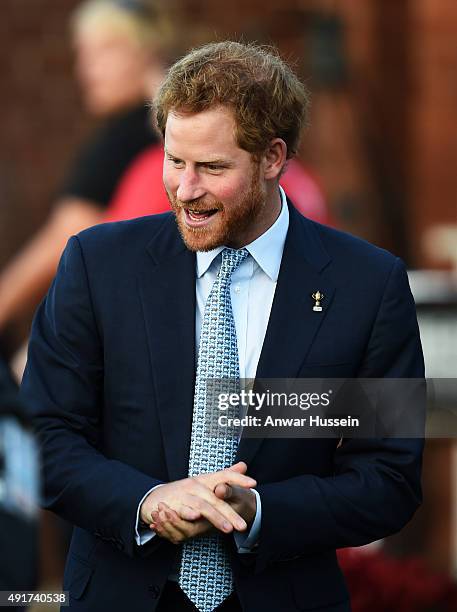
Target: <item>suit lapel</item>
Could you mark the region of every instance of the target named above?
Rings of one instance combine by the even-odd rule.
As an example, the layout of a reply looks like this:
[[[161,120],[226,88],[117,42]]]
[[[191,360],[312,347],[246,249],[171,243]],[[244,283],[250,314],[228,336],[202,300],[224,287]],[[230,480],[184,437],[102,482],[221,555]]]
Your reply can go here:
[[[149,244],[144,254],[145,260],[138,278],[156,394],[163,444],[170,480],[176,480],[187,476],[192,420],[195,377],[195,255],[185,247],[176,229],[174,218],[170,216],[159,233]]]
[[[267,330],[257,369],[256,380],[272,378],[293,378],[297,376],[331,304],[334,291],[333,285],[324,279],[322,272],[331,260],[321,242],[314,224],[301,216],[289,202],[290,219],[289,227]],[[252,461],[264,438],[242,438],[238,449],[237,460]],[[314,301],[311,297],[319,289],[325,297],[322,303],[323,312],[313,312]]]

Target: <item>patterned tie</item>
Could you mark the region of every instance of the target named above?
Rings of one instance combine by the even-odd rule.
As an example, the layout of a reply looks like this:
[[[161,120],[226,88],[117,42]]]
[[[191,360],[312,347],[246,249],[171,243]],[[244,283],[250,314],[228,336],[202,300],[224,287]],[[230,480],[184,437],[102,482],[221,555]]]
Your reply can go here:
[[[201,331],[195,389],[193,417],[189,465],[189,476],[221,470],[233,464],[238,446],[238,439],[236,434],[224,436],[208,436],[208,424],[214,421],[209,413],[211,408],[207,404],[207,381],[213,379],[230,379],[231,384],[239,385],[239,359],[236,332],[231,302],[230,287],[232,274],[250,253],[245,249],[237,250],[226,248],[222,251],[222,261],[221,266],[206,303]],[[212,612],[233,590],[233,580],[228,553],[224,546],[221,534],[216,534],[186,541],[183,546],[179,580],[179,585],[189,598],[201,612]]]

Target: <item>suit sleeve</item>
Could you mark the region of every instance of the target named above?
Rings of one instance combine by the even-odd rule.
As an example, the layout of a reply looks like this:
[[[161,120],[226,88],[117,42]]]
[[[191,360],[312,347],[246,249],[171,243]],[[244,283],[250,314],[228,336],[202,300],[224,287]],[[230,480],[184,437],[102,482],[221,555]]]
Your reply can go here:
[[[334,454],[334,473],[330,478],[305,475],[280,482],[264,484],[258,487],[262,502],[262,523],[255,571],[261,571],[269,563],[343,547],[363,545],[397,532],[408,522],[421,502],[421,466],[423,446],[423,438],[400,439],[396,438],[354,439],[345,440]],[[365,378],[422,378],[425,372],[414,303],[403,262],[396,258],[390,272],[358,375]],[[418,412],[421,419],[424,414],[421,408]]]
[[[30,339],[27,365],[22,384],[21,394],[31,416],[40,441],[44,487],[43,505],[70,522],[113,544],[130,555],[135,554],[135,523],[138,504],[145,492],[161,482],[124,463],[109,458],[100,451],[103,422],[103,349],[101,337],[95,320],[82,252],[78,238],[72,237],[62,257],[55,280],[35,316]]]

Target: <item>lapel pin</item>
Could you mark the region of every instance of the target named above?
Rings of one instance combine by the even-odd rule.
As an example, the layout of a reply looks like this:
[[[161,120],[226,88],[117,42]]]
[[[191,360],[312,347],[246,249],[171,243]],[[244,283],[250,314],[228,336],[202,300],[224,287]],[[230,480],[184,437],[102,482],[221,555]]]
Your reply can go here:
[[[313,311],[318,312],[322,312],[322,308],[321,303],[325,297],[323,293],[319,291],[315,291],[311,296],[314,301],[315,299],[315,304],[313,307]]]

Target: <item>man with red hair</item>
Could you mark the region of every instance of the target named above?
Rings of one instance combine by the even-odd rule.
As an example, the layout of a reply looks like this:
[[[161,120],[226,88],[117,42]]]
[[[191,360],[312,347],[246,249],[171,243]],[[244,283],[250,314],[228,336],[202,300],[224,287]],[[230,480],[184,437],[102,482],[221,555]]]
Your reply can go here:
[[[230,388],[240,389],[243,379],[423,377],[424,369],[415,311],[403,263],[396,257],[361,240],[304,218],[279,185],[287,161],[295,155],[308,107],[308,92],[275,51],[230,41],[206,45],[189,53],[171,68],[156,98],[156,120],[164,139],[163,183],[173,212],[91,228],[70,239],[51,290],[35,316],[23,389],[42,443],[45,506],[75,524],[63,585],[70,593],[70,611],[111,610],[288,612],[318,609],[327,612],[350,612],[349,596],[336,557],[336,548],[362,545],[400,530],[421,502],[420,472],[423,441],[417,438],[355,438],[250,437],[237,430],[215,435],[216,406],[212,405],[209,381],[226,380]]]

